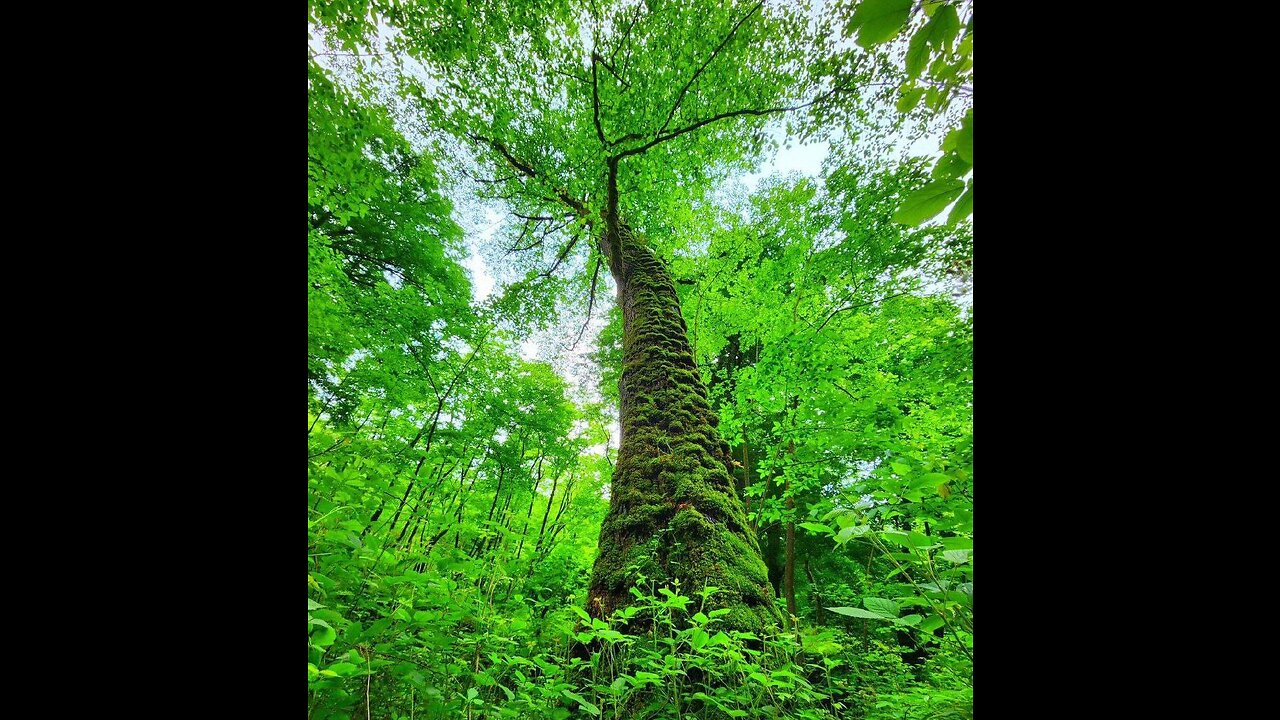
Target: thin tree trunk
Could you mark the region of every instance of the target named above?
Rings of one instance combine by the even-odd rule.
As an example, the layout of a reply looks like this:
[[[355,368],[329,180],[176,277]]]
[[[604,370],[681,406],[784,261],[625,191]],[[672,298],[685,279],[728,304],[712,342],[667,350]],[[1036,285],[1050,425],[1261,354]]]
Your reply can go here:
[[[816,620],[819,625],[825,624],[824,602],[822,596],[816,577],[811,567],[810,558],[806,557],[804,564],[806,575],[810,584],[811,593],[816,615]]]
[[[798,616],[794,585],[795,567],[795,503],[791,480],[792,472],[784,472],[784,491],[787,511],[785,556],[784,557],[783,590],[789,614],[792,618],[798,633]],[[793,396],[791,404],[792,410],[791,421],[792,431],[791,438],[788,443],[788,453],[794,462],[795,448],[794,436],[795,424],[795,415],[799,402],[798,396]]]
[[[516,560],[520,559],[527,535],[537,498],[537,491],[542,481],[542,465],[541,455],[537,466],[536,477],[532,490],[528,512],[521,535],[520,541],[515,558]]]
[[[795,505],[794,498],[791,494],[791,485],[790,474],[788,473],[785,480],[786,506],[789,513],[786,524],[784,568],[783,577],[783,592],[786,600],[788,611],[792,618],[797,618],[797,606],[795,598],[794,578],[795,572],[795,532],[794,511]]]

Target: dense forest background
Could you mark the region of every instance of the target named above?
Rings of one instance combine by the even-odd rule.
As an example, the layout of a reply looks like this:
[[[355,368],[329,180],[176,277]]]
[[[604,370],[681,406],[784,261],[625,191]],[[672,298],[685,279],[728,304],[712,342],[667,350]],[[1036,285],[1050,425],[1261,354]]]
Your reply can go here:
[[[308,52],[308,718],[971,718],[973,650],[972,303],[972,1],[667,2],[311,0]]]

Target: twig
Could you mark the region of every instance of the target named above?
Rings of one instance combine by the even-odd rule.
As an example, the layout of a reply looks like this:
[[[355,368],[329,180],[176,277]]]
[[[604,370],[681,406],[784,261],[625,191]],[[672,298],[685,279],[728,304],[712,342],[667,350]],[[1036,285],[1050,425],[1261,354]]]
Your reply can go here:
[[[589,302],[587,310],[586,319],[577,337],[574,342],[570,347],[571,350],[575,348],[577,344],[581,339],[591,319],[591,314],[593,307],[599,273],[603,257],[597,254],[597,262],[593,273],[589,297]]]

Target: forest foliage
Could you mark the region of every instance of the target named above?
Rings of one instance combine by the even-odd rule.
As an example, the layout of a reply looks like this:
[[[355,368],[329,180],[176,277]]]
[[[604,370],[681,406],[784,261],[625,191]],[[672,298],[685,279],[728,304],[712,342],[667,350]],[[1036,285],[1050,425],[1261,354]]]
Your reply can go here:
[[[832,0],[827,2],[486,0],[309,0],[308,92],[308,718],[972,718],[973,643],[972,256],[972,0]],[[608,240],[618,223],[660,263],[679,297],[679,312],[743,513],[776,598],[776,620],[751,630],[730,621],[742,590],[624,567],[630,602],[603,615],[592,610],[589,590],[616,488],[624,329]],[[775,173],[770,161],[796,145],[826,151],[817,174]],[[659,437],[652,462],[672,462]],[[481,264],[497,284],[482,291]]]

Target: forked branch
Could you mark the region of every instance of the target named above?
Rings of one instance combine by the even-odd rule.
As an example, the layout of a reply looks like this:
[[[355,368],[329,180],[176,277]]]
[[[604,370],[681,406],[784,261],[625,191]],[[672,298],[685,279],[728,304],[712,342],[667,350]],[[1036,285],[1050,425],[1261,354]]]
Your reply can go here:
[[[687,92],[695,81],[732,39],[743,23],[762,7],[763,1],[755,5],[741,18],[737,22],[721,42],[692,75],[681,89],[663,124],[655,135],[660,136],[666,131]]]

